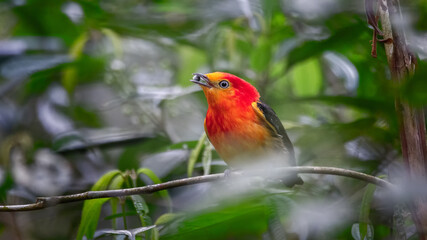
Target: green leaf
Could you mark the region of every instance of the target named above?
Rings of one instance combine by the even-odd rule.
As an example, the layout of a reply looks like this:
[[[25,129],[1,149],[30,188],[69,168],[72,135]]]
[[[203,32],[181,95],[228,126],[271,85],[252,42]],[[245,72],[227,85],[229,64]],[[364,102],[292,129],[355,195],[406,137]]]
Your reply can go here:
[[[191,153],[188,161],[187,172],[188,177],[191,177],[193,174],[194,167],[201,152],[203,148],[206,137],[207,139],[206,133],[203,133],[200,138],[195,148]]]
[[[141,168],[137,170],[137,175],[142,174],[143,174],[150,178],[153,182],[154,184],[158,184],[162,183],[160,179],[157,176],[151,169],[145,168]],[[158,194],[167,201],[170,209],[171,209],[172,200],[171,199],[167,190],[161,190],[163,191],[159,191]]]
[[[106,190],[110,185],[113,181],[114,178],[121,173],[119,170],[112,170],[103,175],[94,185],[91,189],[91,191],[97,191]]]
[[[111,198],[103,198],[99,199],[86,200],[83,206],[82,215],[79,228],[78,230],[77,239],[80,240],[85,236],[89,239],[92,239],[96,230],[101,210],[103,204]],[[95,191],[106,190],[115,177],[119,175],[121,171],[113,170],[103,175],[94,185],[91,189],[91,191]]]
[[[314,96],[319,94],[321,90],[322,86],[322,74],[320,64],[318,58],[312,58],[305,61],[295,66],[292,71],[292,78],[294,94],[297,96],[301,97]]]
[[[141,225],[144,227],[148,225],[152,222],[148,215],[149,211],[149,207],[147,205],[145,201],[141,196],[137,195],[132,195],[131,198],[133,205],[135,208],[141,222]],[[151,231],[147,232],[145,232],[145,239],[150,239],[151,237]]]
[[[86,200],[84,203],[82,212],[82,216],[77,236],[77,239],[79,240],[83,239],[83,236],[85,236],[89,239],[92,239],[96,230],[101,210],[103,204],[109,200],[109,198],[104,198],[100,199]]]
[[[109,189],[119,189],[123,188],[124,178],[120,175],[116,175],[110,183],[109,185]],[[119,202],[118,198],[110,198],[111,202],[110,203],[112,211],[112,215],[116,214],[119,203]],[[116,219],[114,218],[112,218],[112,225],[115,230],[116,227]]]
[[[137,195],[132,195],[131,197],[132,201],[137,213],[142,217],[148,214],[149,213],[149,209],[148,206],[145,201],[141,196]]]

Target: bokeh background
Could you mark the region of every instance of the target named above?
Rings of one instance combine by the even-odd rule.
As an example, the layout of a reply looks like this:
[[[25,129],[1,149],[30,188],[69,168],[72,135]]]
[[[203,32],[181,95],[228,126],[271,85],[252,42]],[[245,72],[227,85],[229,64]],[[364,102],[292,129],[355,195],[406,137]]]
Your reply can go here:
[[[87,191],[104,175],[104,189],[140,186],[154,182],[224,171],[226,166],[203,136],[203,120],[208,106],[200,88],[189,82],[194,72],[224,71],[238,75],[256,86],[265,102],[273,107],[283,122],[296,148],[299,165],[343,167],[393,180],[403,168],[401,157],[398,125],[394,109],[394,96],[398,94],[411,103],[422,107],[427,101],[426,63],[427,53],[427,3],[421,0],[402,3],[403,22],[409,47],[419,60],[415,77],[398,89],[392,84],[383,45],[378,43],[378,58],[371,57],[372,28],[366,22],[364,1],[328,0],[182,0],[178,1],[114,0],[1,0],[0,8],[0,198],[3,203],[20,204],[34,202],[36,197],[68,194]],[[75,239],[91,231],[101,239],[125,239],[126,235],[115,230],[139,229],[138,239],[364,239],[389,239],[397,235],[416,239],[415,228],[406,205],[395,204],[377,189],[360,181],[334,176],[304,175],[305,185],[292,190],[270,188],[259,183],[202,184],[172,189],[167,193],[117,199],[99,203],[100,215],[89,211],[82,215],[83,202],[71,203],[32,212],[0,213],[0,239]],[[144,231],[140,228],[155,224],[161,227]],[[109,170],[116,174],[105,175]]]

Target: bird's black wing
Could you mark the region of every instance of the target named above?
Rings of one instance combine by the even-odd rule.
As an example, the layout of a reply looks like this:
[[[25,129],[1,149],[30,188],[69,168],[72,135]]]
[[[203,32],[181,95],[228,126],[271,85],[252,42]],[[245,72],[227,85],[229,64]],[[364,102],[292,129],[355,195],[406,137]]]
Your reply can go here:
[[[266,124],[269,127],[273,134],[277,135],[281,140],[285,148],[285,151],[289,153],[289,164],[292,166],[296,166],[296,160],[293,145],[289,138],[283,125],[278,117],[272,108],[266,104],[260,101],[252,103],[252,107],[259,116]],[[292,186],[295,184],[301,184],[303,183],[302,179],[297,176],[287,185]]]
[[[267,125],[273,133],[280,137],[283,144],[286,150],[289,154],[292,159],[291,160],[292,165],[296,165],[295,159],[295,155],[293,145],[288,136],[285,129],[282,124],[280,119],[278,117],[272,108],[266,104],[260,101],[256,101],[258,102],[252,104],[252,106],[259,116],[260,117],[265,121],[266,121]]]

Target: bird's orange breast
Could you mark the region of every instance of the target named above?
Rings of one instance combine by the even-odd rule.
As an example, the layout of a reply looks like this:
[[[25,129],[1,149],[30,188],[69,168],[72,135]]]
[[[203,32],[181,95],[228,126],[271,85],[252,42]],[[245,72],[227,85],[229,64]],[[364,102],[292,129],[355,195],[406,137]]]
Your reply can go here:
[[[209,108],[205,121],[205,130],[211,142],[219,154],[227,164],[233,166],[233,165],[239,157],[244,157],[258,154],[266,149],[271,143],[271,134],[258,118],[251,106],[240,108],[227,108],[224,112],[219,109],[215,109]]]

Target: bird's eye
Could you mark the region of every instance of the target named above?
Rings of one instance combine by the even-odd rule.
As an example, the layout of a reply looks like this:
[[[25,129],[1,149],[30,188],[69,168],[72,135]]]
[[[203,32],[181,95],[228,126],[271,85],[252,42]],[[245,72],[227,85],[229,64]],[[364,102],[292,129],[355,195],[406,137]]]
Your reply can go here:
[[[229,87],[229,82],[225,80],[224,80],[220,82],[219,81],[219,85],[220,87],[225,89]]]

